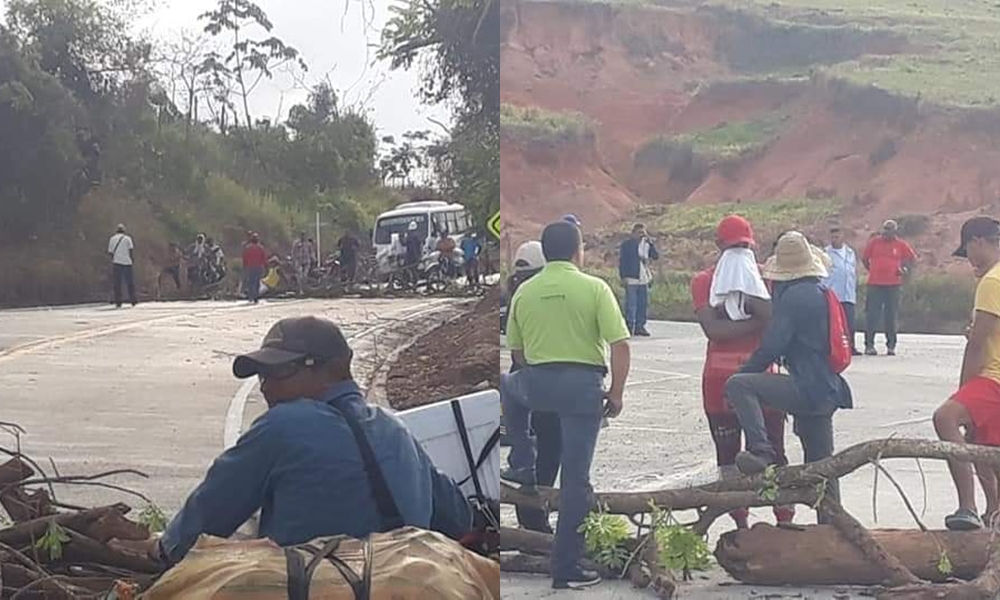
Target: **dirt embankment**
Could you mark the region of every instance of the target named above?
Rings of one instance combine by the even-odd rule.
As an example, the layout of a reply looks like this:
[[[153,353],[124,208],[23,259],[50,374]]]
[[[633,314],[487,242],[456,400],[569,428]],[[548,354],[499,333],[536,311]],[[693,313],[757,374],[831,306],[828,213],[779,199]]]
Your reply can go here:
[[[402,410],[471,393],[485,387],[499,389],[500,370],[499,365],[500,344],[499,327],[501,294],[499,288],[494,288],[488,296],[475,305],[469,312],[438,327],[404,350],[389,371],[386,383],[386,393],[393,409]]]
[[[502,50],[501,87],[504,103],[581,113],[594,122],[594,150],[551,147],[542,152],[530,144],[505,141],[501,144],[503,210],[505,225],[518,242],[536,234],[546,221],[568,211],[582,213],[589,229],[621,222],[637,204],[674,203],[764,202],[790,198],[838,202],[839,221],[857,230],[856,245],[885,218],[928,216],[910,235],[929,266],[944,268],[960,223],[971,214],[1000,210],[1000,112],[947,109],[817,74],[814,67],[850,60],[879,61],[879,55],[913,51],[906,38],[895,33],[834,24],[812,27],[793,25],[721,8],[624,6],[551,2],[518,2],[507,5],[509,36]],[[770,119],[777,124],[747,148],[725,156],[713,155],[685,141],[707,132],[722,138],[732,128]],[[777,71],[794,77],[771,77]]]

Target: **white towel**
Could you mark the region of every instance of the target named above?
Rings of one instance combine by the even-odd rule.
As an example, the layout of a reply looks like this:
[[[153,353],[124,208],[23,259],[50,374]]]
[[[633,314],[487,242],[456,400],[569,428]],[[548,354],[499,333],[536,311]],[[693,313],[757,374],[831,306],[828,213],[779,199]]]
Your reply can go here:
[[[748,248],[730,248],[723,252],[716,266],[711,287],[710,307],[724,306],[729,319],[736,321],[749,319],[751,315],[746,312],[745,303],[747,296],[770,300],[770,294],[760,273],[759,268],[754,252]]]

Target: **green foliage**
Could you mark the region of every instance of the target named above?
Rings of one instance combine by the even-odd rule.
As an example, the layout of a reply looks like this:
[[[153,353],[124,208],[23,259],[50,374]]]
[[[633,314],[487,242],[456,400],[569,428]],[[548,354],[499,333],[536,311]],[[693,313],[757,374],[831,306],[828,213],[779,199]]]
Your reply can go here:
[[[839,214],[841,203],[836,199],[787,198],[773,201],[692,205],[688,204],[653,206],[643,209],[639,215],[639,221],[645,221],[647,228],[656,235],[666,235],[715,241],[716,228],[720,220],[727,215],[737,214],[745,217],[753,223],[759,242],[763,242],[768,236],[792,228],[833,219]]]
[[[764,479],[764,483],[758,494],[761,498],[768,501],[775,501],[780,488],[777,482],[776,469],[775,465],[768,465],[765,470],[763,475]]]
[[[612,570],[621,570],[630,555],[624,545],[629,536],[628,522],[621,516],[607,514],[603,508],[589,514],[580,527],[578,531],[584,535],[586,554],[599,565]]]
[[[946,576],[950,576],[953,572],[953,566],[946,550],[941,550],[940,556],[936,566],[937,569],[940,574]]]
[[[788,114],[772,113],[756,120],[743,122],[724,123],[714,128],[680,136],[678,141],[690,143],[694,152],[714,158],[726,159],[744,155],[764,147],[777,137],[788,118]]]
[[[652,527],[654,539],[657,545],[657,555],[660,566],[675,572],[681,572],[684,582],[692,579],[691,571],[701,571],[709,569],[711,565],[711,553],[706,539],[675,520],[670,512],[661,510],[651,503],[650,508],[653,522]]]
[[[900,236],[906,238],[919,236],[926,232],[930,225],[931,219],[929,215],[923,214],[906,214],[895,218],[899,228],[898,229]]]
[[[166,516],[160,507],[154,504],[147,504],[142,510],[139,515],[138,522],[147,526],[151,533],[158,533],[164,531],[168,523]]]
[[[909,333],[929,333],[962,334],[971,319],[976,281],[972,276],[962,276],[940,273],[930,273],[922,274],[918,272],[903,288],[899,308],[899,330]],[[864,331],[866,326],[865,305],[867,295],[865,285],[860,285],[857,307],[858,331]]]
[[[53,519],[49,521],[46,532],[35,544],[35,548],[46,553],[51,561],[56,561],[62,558],[64,544],[71,542],[71,539],[65,530]]]
[[[549,141],[559,143],[577,143],[592,139],[594,133],[593,124],[583,114],[572,112],[553,112],[534,107],[521,107],[505,104],[501,106],[500,121],[501,130],[513,136],[530,140]]]
[[[450,140],[440,145],[435,167],[443,192],[470,207],[480,223],[499,209],[500,187],[499,151],[500,91],[500,50],[505,34],[498,3],[490,0],[440,0],[436,2],[416,2],[390,8],[393,14],[383,31],[383,37],[379,57],[389,61],[392,69],[410,68],[419,60],[423,66],[421,94],[426,102],[436,104],[455,101],[455,125],[450,133]]]

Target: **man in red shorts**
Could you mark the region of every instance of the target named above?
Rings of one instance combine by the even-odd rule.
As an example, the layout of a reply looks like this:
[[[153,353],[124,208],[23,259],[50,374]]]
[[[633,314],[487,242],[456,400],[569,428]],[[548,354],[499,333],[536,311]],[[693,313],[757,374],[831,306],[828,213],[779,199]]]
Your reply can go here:
[[[714,308],[710,306],[711,289],[715,270],[714,266],[694,276],[691,283],[692,300],[698,321],[708,340],[708,346],[702,381],[704,407],[717,454],[717,463],[724,475],[735,471],[735,458],[742,448],[742,430],[736,414],[727,404],[724,393],[727,380],[734,375],[759,346],[762,332],[766,329],[771,313],[770,301],[752,297],[746,297],[746,307],[751,316],[749,320],[733,321],[727,316],[724,307]],[[744,247],[748,248],[755,245],[752,227],[745,218],[733,215],[722,219],[717,230],[717,244],[721,253],[730,248]],[[784,431],[785,415],[779,411],[765,410],[764,415],[769,440],[776,450],[778,465],[788,464],[784,448]],[[774,514],[779,522],[791,522],[794,517],[794,507],[775,507]],[[749,512],[745,507],[730,513],[738,528],[747,528]]]
[[[979,280],[975,296],[974,314],[964,355],[959,390],[934,413],[934,424],[939,438],[944,441],[992,446],[1000,446],[1000,222],[988,217],[976,217],[966,222],[961,229],[961,244],[954,256],[967,258]],[[971,465],[962,461],[949,461],[949,468],[957,490],[959,509],[944,520],[947,528],[953,530],[970,530],[982,528],[984,520],[977,513],[974,481]],[[976,472],[983,487],[986,500],[986,521],[994,520],[1000,507],[998,503],[998,473],[988,466],[977,465]]]

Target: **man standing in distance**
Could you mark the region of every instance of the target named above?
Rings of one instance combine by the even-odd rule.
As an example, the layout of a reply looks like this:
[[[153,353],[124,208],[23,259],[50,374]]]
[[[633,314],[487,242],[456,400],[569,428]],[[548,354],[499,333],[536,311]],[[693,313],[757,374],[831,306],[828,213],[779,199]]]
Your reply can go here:
[[[911,246],[905,241],[898,237],[898,224],[893,220],[887,220],[883,225],[881,234],[870,239],[863,256],[863,262],[869,273],[867,285],[866,316],[865,355],[876,356],[875,339],[879,322],[884,318],[888,355],[895,356],[897,343],[897,314],[904,278],[908,276],[914,266],[917,256]]]
[[[583,246],[580,228],[563,220],[546,226],[541,241],[547,264],[538,275],[521,285],[511,302],[506,339],[514,359],[522,368],[502,378],[501,389],[504,419],[511,450],[508,460],[511,468],[502,473],[502,478],[526,486],[535,486],[536,448],[528,430],[531,411],[548,411],[559,415],[562,440],[559,513],[551,566],[554,589],[587,587],[601,582],[599,575],[581,568],[585,541],[578,529],[591,509],[592,493],[590,470],[603,416],[616,417],[622,411],[624,390],[630,367],[629,333],[614,294],[606,282],[581,272]],[[610,346],[611,388],[605,392],[603,382],[607,372],[606,355]]]
[[[652,282],[652,274],[648,263],[659,258],[658,252],[646,233],[645,225],[639,223],[634,226],[630,237],[623,241],[620,247],[619,266],[619,273],[626,291],[626,319],[630,332],[636,336],[648,337],[650,335],[645,326],[647,319],[649,288]]]
[[[244,279],[244,287],[248,300],[254,304],[259,302],[261,280],[264,276],[268,260],[267,254],[260,242],[259,235],[255,232],[251,232],[242,252],[242,263]]]
[[[980,280],[975,294],[974,317],[964,354],[959,390],[934,413],[934,425],[939,438],[944,441],[1000,447],[1000,223],[990,217],[976,217],[966,222],[961,229],[961,244],[953,256],[967,258]],[[948,465],[958,494],[959,509],[944,520],[948,529],[957,530],[981,529],[984,521],[977,513],[975,489],[971,466],[966,462],[951,460]],[[987,521],[994,521],[1000,507],[997,472],[988,465],[976,465],[976,471],[984,490]]]
[[[695,314],[708,341],[706,357],[702,378],[703,405],[717,455],[717,464],[724,477],[736,471],[735,460],[742,447],[742,431],[737,415],[727,404],[725,397],[725,383],[759,347],[762,335],[771,318],[771,301],[748,296],[745,303],[751,319],[736,321],[729,319],[723,307],[714,308],[710,306],[711,287],[716,268],[714,266],[695,275],[691,283],[691,293]],[[750,248],[755,245],[754,234],[750,223],[744,217],[733,215],[723,219],[717,227],[717,245],[721,253],[731,248]],[[787,465],[784,443],[785,413],[768,408],[762,412],[768,439],[775,450],[776,465]],[[731,510],[730,515],[740,530],[748,527],[749,510],[745,508]],[[795,512],[793,507],[775,507],[774,513],[779,524],[793,521]]]
[[[137,300],[135,288],[133,267],[134,263],[134,244],[132,238],[127,234],[124,224],[119,224],[115,234],[109,239],[108,252],[112,256],[113,275],[114,301],[117,308],[122,308],[122,285],[127,286],[130,301],[133,307],[137,304]]]
[[[308,278],[309,271],[314,258],[314,253],[313,248],[308,239],[305,232],[300,232],[299,239],[294,243],[292,251],[292,257],[295,270],[299,295],[303,295]]]
[[[830,243],[825,250],[831,261],[828,277],[824,280],[824,284],[833,291],[840,301],[845,313],[851,342],[852,354],[857,357],[861,354],[856,348],[856,309],[857,287],[857,259],[855,251],[845,243],[842,229],[838,226],[833,226],[830,231]]]

